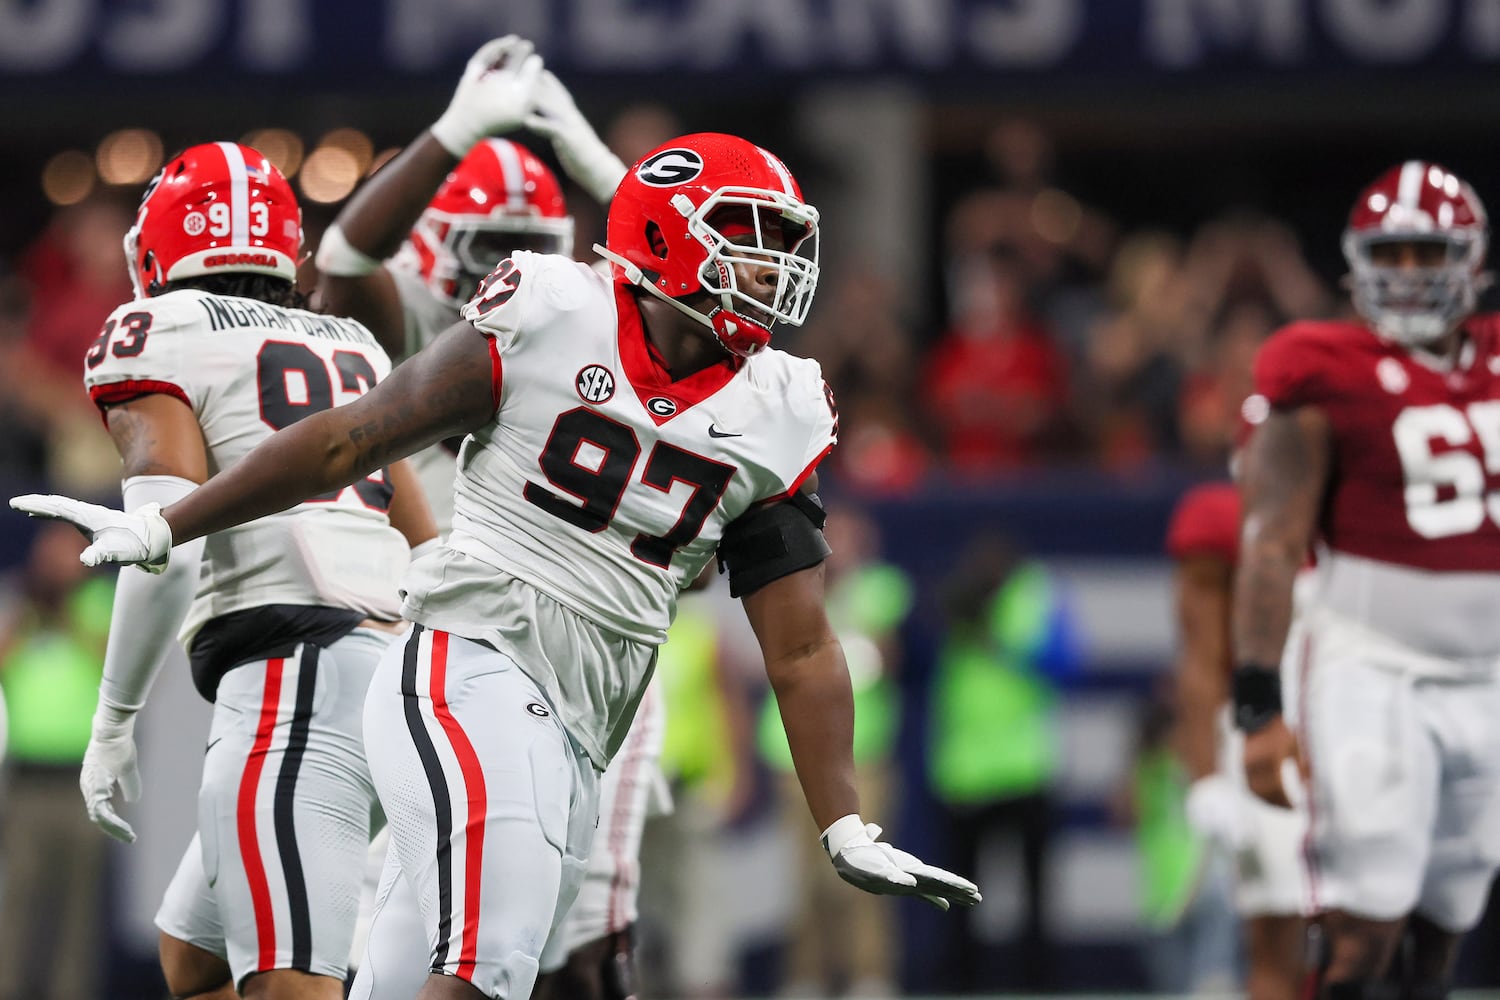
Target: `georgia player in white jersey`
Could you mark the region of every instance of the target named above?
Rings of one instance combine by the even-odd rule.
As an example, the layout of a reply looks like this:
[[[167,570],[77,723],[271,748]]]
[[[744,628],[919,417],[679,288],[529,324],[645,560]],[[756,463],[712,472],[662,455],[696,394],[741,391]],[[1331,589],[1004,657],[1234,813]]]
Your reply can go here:
[[[1485,210],[1469,185],[1438,165],[1412,160],[1383,174],[1357,200],[1343,241],[1361,322],[1294,323],[1265,342],[1255,362],[1257,388],[1272,411],[1250,441],[1244,468],[1245,519],[1234,609],[1235,699],[1250,786],[1266,800],[1287,804],[1281,765],[1298,760],[1307,789],[1309,889],[1326,942],[1320,996],[1334,998],[1443,997],[1460,936],[1478,920],[1500,858],[1500,620],[1500,322],[1474,312],[1487,240]],[[1287,635],[1293,582],[1312,542],[1319,545],[1313,588],[1299,611],[1298,695],[1284,722],[1276,667]],[[1386,972],[1404,931],[1414,941],[1394,986]]]
[[[574,225],[555,174],[526,147],[499,136],[534,120],[545,124],[574,178],[602,202],[608,202],[626,169],[603,145],[560,82],[543,68],[529,41],[506,35],[477,51],[452,102],[473,111],[473,124],[483,126],[484,138],[467,131],[454,135],[440,123],[406,154],[390,162],[350,200],[323,238],[317,255],[319,295],[328,311],[360,319],[397,358],[414,353],[460,319],[459,311],[498,261],[522,249],[571,257]],[[587,873],[575,904],[543,953],[537,996],[555,987],[570,1000],[622,1000],[633,991],[632,929],[638,915],[639,849],[649,807],[668,796],[658,766],[666,717],[654,685],[643,699],[627,740],[600,781],[600,816]],[[452,524],[457,438],[419,452],[412,459],[442,535]],[[387,917],[382,938],[365,951],[370,971],[360,982],[361,992],[378,977],[387,981],[407,968],[414,995],[425,976],[426,961],[410,962],[406,941],[421,947],[420,928],[398,932]],[[376,889],[378,899],[394,887]]]
[[[224,530],[180,553],[162,575],[120,574],[98,708],[80,779],[90,815],[107,833],[128,841],[135,835],[110,804],[116,785],[131,799],[138,789],[132,726],[179,625],[198,689],[215,707],[200,796],[200,826],[157,915],[165,977],[174,996],[340,997],[375,796],[360,737],[363,691],[400,618],[397,582],[409,559],[409,545],[434,539],[435,531],[411,473],[398,465],[316,495],[280,513]],[[126,507],[170,503],[216,472],[231,467],[278,429],[365,393],[390,371],[387,356],[361,324],[296,309],[295,266],[301,243],[300,212],[288,183],[263,155],[236,143],[193,146],[167,163],[145,194],[125,247],[138,298],[113,313],[84,358],[84,378],[124,461]]]
[[[283,508],[287,501],[356,480],[379,464],[462,432],[453,529],[444,547],[412,564],[402,612],[417,623],[408,639],[383,659],[366,704],[367,749],[406,884],[418,899],[432,954],[422,999],[527,996],[542,947],[577,890],[595,818],[596,776],[624,739],[683,588],[717,554],[759,640],[809,807],[835,867],[846,880],[870,892],[922,895],[942,907],[979,901],[975,885],[872,838],[853,786],[851,689],[841,650],[824,614],[822,508],[812,489],[815,467],[835,441],[836,417],[817,365],[768,348],[772,323],[804,321],[816,283],[817,215],[781,161],[732,135],[700,134],[673,139],[631,167],[610,204],[605,255],[616,267],[613,281],[570,259],[524,253],[500,263],[464,310],[465,318],[357,402],[302,420],[168,510],[126,514],[60,497],[15,498],[19,510],[72,520],[92,537],[88,561],[161,562],[174,544]]]

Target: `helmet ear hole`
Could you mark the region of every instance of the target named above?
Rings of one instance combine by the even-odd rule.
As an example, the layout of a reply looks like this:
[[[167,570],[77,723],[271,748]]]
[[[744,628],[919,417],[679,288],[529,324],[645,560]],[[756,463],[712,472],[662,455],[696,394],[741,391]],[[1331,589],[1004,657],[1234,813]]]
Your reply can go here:
[[[653,221],[647,221],[645,229],[647,244],[655,255],[662,260],[666,260],[670,252],[668,243],[659,226]]]

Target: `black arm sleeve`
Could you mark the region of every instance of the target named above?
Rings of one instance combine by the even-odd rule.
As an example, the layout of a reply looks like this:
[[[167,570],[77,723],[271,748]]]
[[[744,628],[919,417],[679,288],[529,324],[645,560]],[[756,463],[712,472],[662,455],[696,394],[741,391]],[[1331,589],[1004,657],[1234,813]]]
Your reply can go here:
[[[718,548],[719,571],[728,570],[731,595],[736,598],[745,596],[780,578],[821,563],[832,552],[821,531],[827,514],[816,494],[798,492],[786,500],[753,508],[728,525]]]

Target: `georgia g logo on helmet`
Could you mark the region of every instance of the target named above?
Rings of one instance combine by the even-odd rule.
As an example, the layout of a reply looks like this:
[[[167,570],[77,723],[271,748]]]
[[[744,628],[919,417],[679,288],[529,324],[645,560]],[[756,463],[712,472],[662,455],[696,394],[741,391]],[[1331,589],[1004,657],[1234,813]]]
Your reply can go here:
[[[660,151],[641,162],[636,171],[638,178],[646,184],[658,187],[671,187],[691,181],[703,172],[704,162],[699,153],[690,149],[678,147]]]

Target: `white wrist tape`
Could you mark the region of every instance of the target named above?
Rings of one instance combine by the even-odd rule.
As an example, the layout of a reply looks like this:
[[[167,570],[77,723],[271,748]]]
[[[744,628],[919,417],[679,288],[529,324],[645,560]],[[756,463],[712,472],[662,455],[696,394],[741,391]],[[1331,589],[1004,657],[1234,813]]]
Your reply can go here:
[[[836,858],[844,848],[857,839],[869,839],[865,824],[858,814],[848,814],[832,823],[821,835],[821,840],[830,857]]]
[[[315,257],[316,266],[324,274],[337,277],[360,277],[373,273],[382,266],[380,261],[358,249],[350,243],[338,223],[333,223],[324,233]]]

